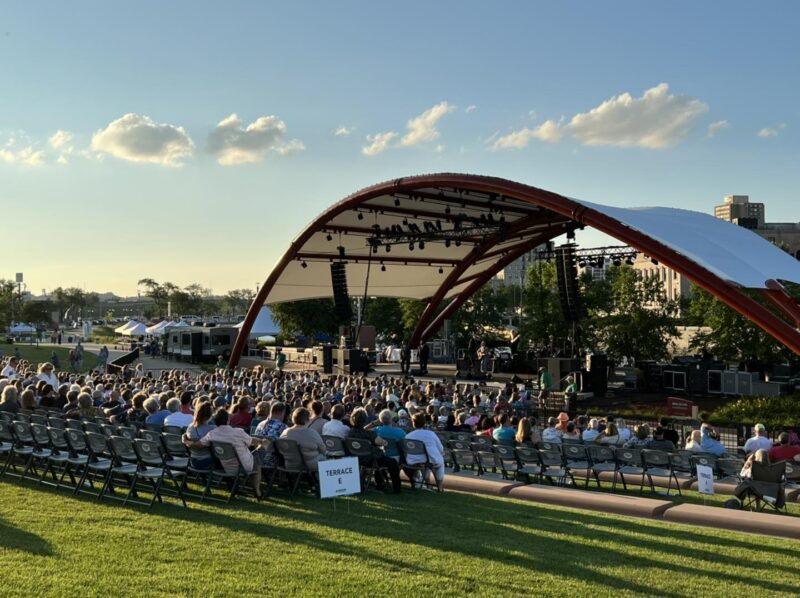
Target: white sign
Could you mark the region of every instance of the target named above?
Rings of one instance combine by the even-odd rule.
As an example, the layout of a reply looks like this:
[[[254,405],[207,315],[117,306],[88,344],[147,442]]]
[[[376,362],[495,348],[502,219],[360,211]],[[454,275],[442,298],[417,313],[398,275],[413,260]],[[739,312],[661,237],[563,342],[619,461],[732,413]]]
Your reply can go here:
[[[696,467],[698,482],[698,493],[713,495],[714,493],[714,480],[712,467],[698,464]]]
[[[329,459],[318,463],[318,470],[320,485],[320,492],[321,498],[344,496],[361,493],[359,460],[353,457],[338,459]]]

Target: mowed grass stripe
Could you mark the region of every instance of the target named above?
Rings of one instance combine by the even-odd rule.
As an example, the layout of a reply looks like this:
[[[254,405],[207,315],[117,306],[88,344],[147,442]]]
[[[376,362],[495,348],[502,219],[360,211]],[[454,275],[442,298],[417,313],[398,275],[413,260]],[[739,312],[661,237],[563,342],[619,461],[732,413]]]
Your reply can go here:
[[[187,510],[165,504],[149,511],[67,494],[3,479],[0,486],[0,595],[98,596],[279,594],[328,595],[457,595],[470,594],[510,596],[533,592],[551,596],[615,589],[615,595],[697,596],[741,592],[757,587],[762,595],[796,595],[800,569],[800,543],[553,507],[511,500],[456,493],[406,493],[398,497],[378,494],[338,501],[334,512],[333,503],[310,498],[276,498],[263,504],[240,501],[228,507],[193,503]]]

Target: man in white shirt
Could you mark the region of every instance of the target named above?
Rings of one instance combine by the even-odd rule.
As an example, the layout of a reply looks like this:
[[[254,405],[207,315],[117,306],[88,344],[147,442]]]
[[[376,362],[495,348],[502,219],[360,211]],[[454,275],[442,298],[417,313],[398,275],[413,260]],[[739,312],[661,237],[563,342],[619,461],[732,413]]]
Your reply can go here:
[[[345,414],[345,408],[340,404],[336,404],[331,411],[331,420],[325,423],[322,428],[322,436],[334,436],[343,439],[347,437],[351,429],[341,421]]]
[[[557,444],[561,444],[562,440],[562,435],[560,430],[556,428],[558,421],[556,418],[551,416],[548,420],[548,426],[542,433],[542,441]]]
[[[766,429],[763,423],[757,423],[754,428],[754,436],[747,440],[744,446],[745,453],[749,454],[755,452],[756,450],[763,449],[769,451],[773,445],[772,441],[766,436]]]
[[[182,428],[186,428],[193,423],[193,415],[182,413],[181,408],[182,407],[181,400],[176,397],[173,397],[167,401],[166,407],[171,413],[164,419],[164,425],[175,426]]]
[[[12,381],[19,379],[19,375],[16,369],[18,362],[17,357],[11,357],[7,365],[5,366],[0,374],[1,375]]]

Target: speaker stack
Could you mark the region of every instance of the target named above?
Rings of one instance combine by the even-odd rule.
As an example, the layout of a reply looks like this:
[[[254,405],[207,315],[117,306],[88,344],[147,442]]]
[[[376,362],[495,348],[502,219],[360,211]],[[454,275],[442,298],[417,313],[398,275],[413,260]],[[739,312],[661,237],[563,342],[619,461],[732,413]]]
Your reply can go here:
[[[575,247],[572,243],[559,246],[556,250],[556,265],[560,304],[566,322],[579,322],[583,316],[583,307],[580,300],[575,253]]]

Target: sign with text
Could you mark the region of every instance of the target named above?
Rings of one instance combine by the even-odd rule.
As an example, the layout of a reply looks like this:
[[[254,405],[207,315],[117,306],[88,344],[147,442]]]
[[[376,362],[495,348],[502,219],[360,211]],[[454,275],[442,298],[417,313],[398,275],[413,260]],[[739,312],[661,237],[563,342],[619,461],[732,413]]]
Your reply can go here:
[[[694,406],[693,402],[685,399],[674,397],[667,397],[667,415],[673,416],[692,417],[692,409]]]
[[[698,464],[696,468],[698,483],[698,493],[713,495],[714,493],[714,476],[712,467]]]
[[[319,462],[318,469],[321,498],[326,498],[356,494],[360,493],[360,472],[358,458],[331,459]]]

